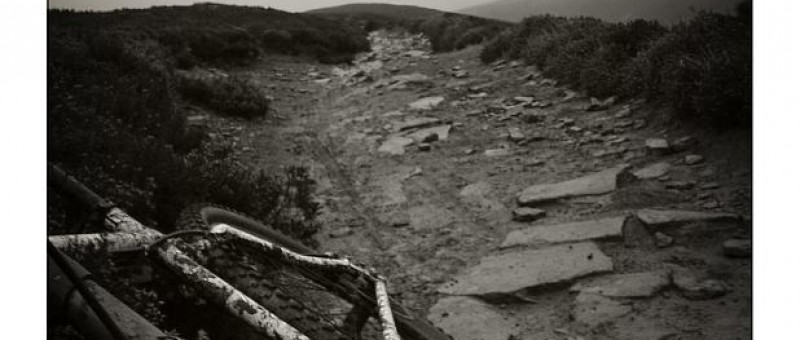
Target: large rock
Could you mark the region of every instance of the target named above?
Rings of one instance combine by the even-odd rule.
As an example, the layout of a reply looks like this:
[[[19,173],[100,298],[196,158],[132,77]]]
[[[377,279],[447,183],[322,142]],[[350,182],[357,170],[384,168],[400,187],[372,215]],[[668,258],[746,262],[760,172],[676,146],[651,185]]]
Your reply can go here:
[[[558,283],[567,282],[586,275],[611,271],[613,267],[612,261],[592,242],[560,245],[538,250],[528,250],[484,257],[478,265],[471,268],[454,282],[443,285],[438,291],[442,293],[454,295],[486,295],[509,294],[527,288]]]
[[[669,171],[671,167],[670,163],[663,162],[659,162],[647,166],[643,168],[632,172],[633,175],[640,179],[652,179],[660,177],[666,175]]]
[[[404,122],[393,125],[397,131],[403,131],[425,127],[433,125],[440,123],[440,119],[429,117],[419,117],[421,118],[416,118],[404,121]]]
[[[414,140],[410,138],[398,136],[392,136],[384,142],[378,149],[379,153],[380,152],[388,153],[392,155],[401,155],[405,154],[405,147],[414,143]]]
[[[670,284],[669,272],[663,271],[651,272],[628,274],[619,274],[597,277],[576,284],[571,287],[569,291],[592,293],[610,297],[635,298],[642,298],[651,297]]]
[[[426,111],[431,110],[437,107],[444,102],[445,98],[440,96],[434,97],[428,97],[422,98],[407,105],[411,108],[409,109]]]
[[[614,191],[617,187],[617,176],[627,169],[627,165],[622,165],[579,178],[558,183],[536,185],[529,187],[519,194],[517,199],[519,204],[523,206],[533,206],[539,203],[577,196],[588,195],[596,195],[605,194]]]
[[[738,215],[729,213],[715,213],[691,211],[671,210],[665,210],[645,209],[637,212],[636,215],[642,222],[650,226],[661,226],[687,223],[691,222],[714,221],[737,221],[741,218]]]
[[[438,126],[427,128],[422,129],[405,135],[407,137],[413,139],[417,141],[424,141],[425,138],[434,133],[437,137],[437,140],[445,140],[448,138],[452,125],[442,125]]]
[[[609,218],[551,225],[542,225],[514,231],[508,234],[501,247],[509,247],[519,245],[536,245],[548,243],[556,243],[582,241],[592,239],[614,237],[621,237],[626,218],[623,216]]]
[[[620,303],[597,294],[581,292],[576,297],[572,314],[575,321],[593,327],[612,321],[629,313],[632,311],[632,307]]]
[[[428,320],[455,339],[464,340],[504,340],[513,339],[519,330],[517,324],[510,319],[502,315],[492,306],[474,298],[464,297],[445,297],[437,302],[430,310]]]

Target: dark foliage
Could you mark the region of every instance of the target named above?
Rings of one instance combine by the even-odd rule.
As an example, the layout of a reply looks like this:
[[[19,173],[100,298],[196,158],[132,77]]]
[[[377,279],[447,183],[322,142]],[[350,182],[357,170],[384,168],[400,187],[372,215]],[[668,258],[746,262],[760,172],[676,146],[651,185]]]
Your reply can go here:
[[[173,69],[173,51],[152,35],[125,31],[93,31],[96,27],[75,28],[60,21],[49,26],[48,95],[48,160],[57,164],[101,195],[110,199],[133,216],[165,232],[171,231],[178,214],[184,207],[197,202],[211,202],[229,206],[257,218],[306,243],[318,228],[314,221],[318,207],[310,198],[314,183],[304,168],[288,167],[281,173],[270,174],[254,171],[235,160],[232,145],[208,140],[203,129],[186,124],[181,94],[197,99],[221,113],[248,117],[263,115],[268,103],[261,94],[241,80],[233,79],[205,84],[182,84]],[[76,18],[95,14],[73,14]],[[94,19],[88,19],[80,23],[92,23]],[[49,196],[54,202],[62,198]]]
[[[181,77],[178,83],[180,93],[186,98],[192,101],[208,107],[218,112],[228,115],[249,119],[262,117],[268,112],[270,101],[257,87],[251,84],[247,80],[237,77],[211,77],[207,78],[193,77]]]
[[[688,118],[722,128],[749,124],[751,115],[751,79],[752,49],[750,2],[741,4],[737,16],[701,12],[689,21],[667,28],[655,22],[639,20],[623,23],[609,23],[593,18],[569,18],[549,16],[529,17],[515,27],[500,34],[485,46],[480,58],[486,63],[502,58],[518,58],[541,68],[546,75],[598,97],[616,95],[624,97],[644,96],[651,99],[667,101],[681,118]]]

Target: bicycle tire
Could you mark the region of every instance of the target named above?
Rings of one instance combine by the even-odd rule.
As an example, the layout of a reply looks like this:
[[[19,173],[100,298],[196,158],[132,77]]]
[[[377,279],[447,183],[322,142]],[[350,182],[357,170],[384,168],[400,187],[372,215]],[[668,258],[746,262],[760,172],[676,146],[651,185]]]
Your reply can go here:
[[[182,230],[208,230],[216,224],[225,224],[233,226],[297,253],[304,255],[317,255],[314,250],[287,236],[278,231],[267,226],[255,219],[225,207],[207,203],[189,205],[181,212],[176,227]],[[412,314],[396,301],[391,301],[394,317],[403,340],[452,340],[453,338],[426,320]],[[343,287],[334,287],[339,289],[339,293],[343,290],[359,290],[364,288],[364,282],[359,282],[352,278],[345,275],[339,275],[337,283]],[[333,293],[347,300],[354,305],[367,305],[368,301],[361,301],[355,298]],[[336,339],[330,334],[322,334],[316,335],[306,334],[310,337],[323,336],[318,339]],[[302,320],[305,315],[286,315],[288,319]],[[292,305],[290,301],[286,305]],[[277,316],[284,318],[281,314]],[[292,320],[284,319],[289,322]]]

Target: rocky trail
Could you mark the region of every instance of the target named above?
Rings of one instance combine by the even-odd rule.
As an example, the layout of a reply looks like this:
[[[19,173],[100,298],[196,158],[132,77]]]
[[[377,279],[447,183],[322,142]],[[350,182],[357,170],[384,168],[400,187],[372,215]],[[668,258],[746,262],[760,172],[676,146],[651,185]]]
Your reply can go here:
[[[512,60],[482,65],[478,46],[447,54],[432,54],[424,37],[406,34],[381,32],[372,34],[373,52],[362,55],[352,67],[342,68],[288,59],[264,61],[260,66],[229,71],[257,81],[273,95],[280,124],[200,117],[206,124],[216,124],[223,132],[216,137],[235,139],[242,161],[264,170],[287,164],[308,165],[318,183],[316,197],[322,205],[321,250],[344,254],[375,268],[390,280],[390,293],[458,339],[750,339],[751,309],[750,139],[737,135],[700,132],[665,118],[662,108],[640,101],[619,102],[587,98],[542,76],[537,69]]]

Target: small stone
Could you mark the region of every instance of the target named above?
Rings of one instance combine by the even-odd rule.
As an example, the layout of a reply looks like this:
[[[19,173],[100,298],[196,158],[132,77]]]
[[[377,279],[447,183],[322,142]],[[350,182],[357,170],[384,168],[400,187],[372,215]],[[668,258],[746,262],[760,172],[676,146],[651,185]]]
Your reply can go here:
[[[674,140],[673,147],[676,151],[682,151],[686,150],[693,145],[696,141],[692,137],[688,136],[677,139],[678,140]]]
[[[705,274],[698,271],[690,270],[678,266],[674,267],[672,278],[674,285],[680,290],[680,294],[685,298],[691,300],[708,300],[723,296],[730,291],[729,287],[721,281],[707,278]]]
[[[646,140],[645,145],[648,150],[654,153],[662,153],[660,154],[666,153],[669,149],[669,145],[666,139],[658,138],[652,138]]]
[[[720,203],[716,200],[710,200],[702,204],[703,208],[711,210],[711,209],[715,209],[720,207]]]
[[[517,96],[519,97],[514,97],[514,100],[521,103],[531,103],[535,100],[533,97],[521,96]]]
[[[512,220],[519,222],[529,222],[534,221],[546,215],[546,213],[544,210],[533,208],[517,208],[512,211]]]
[[[660,232],[655,232],[654,236],[656,240],[656,246],[660,248],[663,248],[668,247],[674,244],[674,238]]]
[[[700,189],[705,190],[711,190],[716,189],[720,187],[720,184],[717,182],[709,182],[700,186]]]
[[[519,142],[525,140],[525,136],[518,127],[513,127],[513,128],[509,128],[508,135],[510,140],[515,142]]]
[[[488,157],[495,157],[506,156],[510,154],[509,150],[505,149],[490,149],[484,151],[484,155]]]
[[[387,222],[389,225],[396,228],[401,227],[408,226],[410,223],[410,219],[407,213],[401,212],[395,212],[388,217]]]
[[[353,234],[355,232],[349,227],[343,227],[330,232],[329,235],[332,238],[339,238],[348,236]]]
[[[733,239],[729,239],[723,243],[723,252],[726,256],[730,257],[739,258],[744,258],[752,256],[752,240]]]
[[[439,139],[439,135],[436,133],[434,133],[432,132],[423,137],[421,140],[422,143],[431,143],[436,141]]]
[[[660,162],[649,165],[644,168],[634,171],[633,175],[640,179],[650,179],[662,177],[668,173],[671,167],[669,163],[664,162]]]
[[[615,114],[614,117],[618,119],[625,118],[629,117],[631,114],[631,110],[629,106],[627,105],[625,105],[622,109]]]
[[[612,106],[616,100],[616,98],[614,97],[610,97],[602,101],[599,100],[594,97],[590,99],[591,103],[587,106],[586,111],[601,111],[606,110]]]
[[[418,149],[421,151],[430,151],[432,147],[431,148],[431,144],[427,143],[421,143],[419,144],[418,145]]]
[[[704,157],[699,155],[687,155],[684,160],[684,162],[688,165],[693,165],[701,163],[704,161]]]
[[[467,155],[472,155],[476,152],[475,150],[470,148],[471,149],[467,149],[463,152]]]

